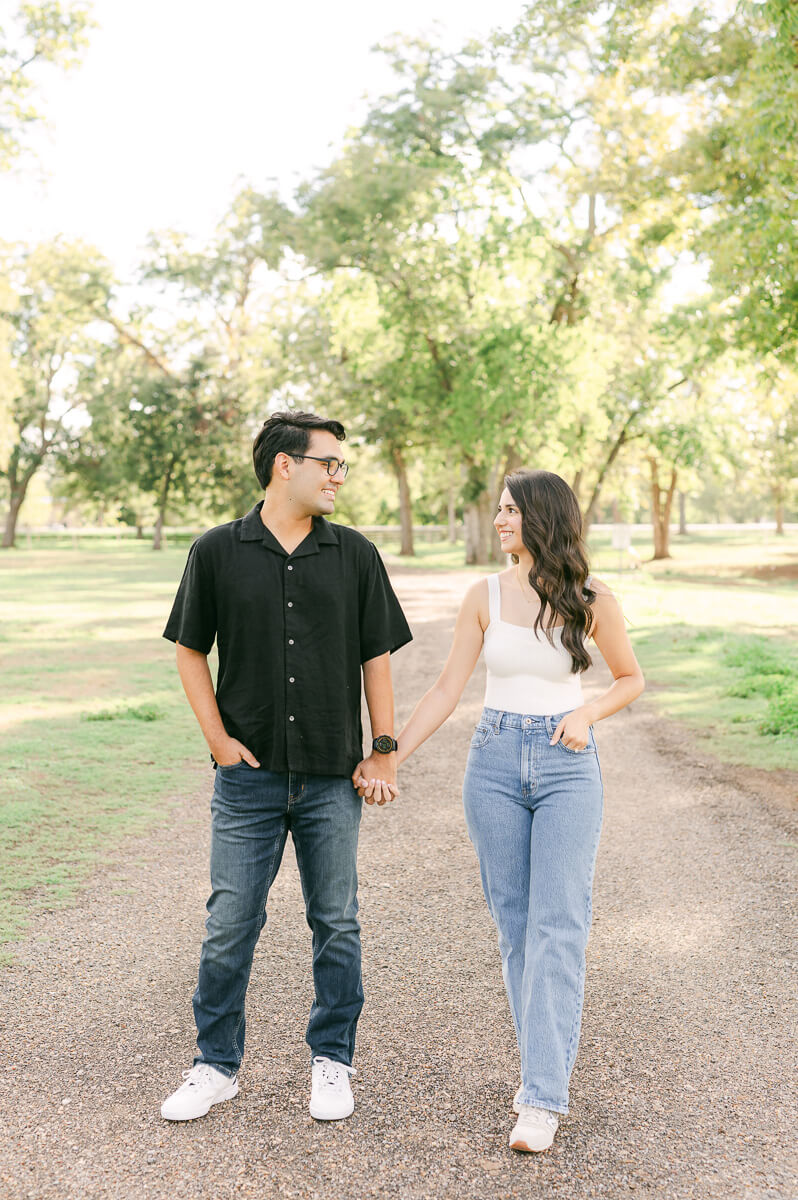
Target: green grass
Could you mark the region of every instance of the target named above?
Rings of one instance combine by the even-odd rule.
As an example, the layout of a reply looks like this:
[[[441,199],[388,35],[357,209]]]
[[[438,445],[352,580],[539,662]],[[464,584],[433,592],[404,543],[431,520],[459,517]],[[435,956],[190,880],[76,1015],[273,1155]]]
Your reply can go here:
[[[659,566],[659,575],[646,571],[634,576],[603,574],[623,603],[633,644],[647,679],[649,697],[664,714],[692,728],[707,750],[725,762],[771,769],[798,769],[798,590],[793,584],[764,587],[759,579],[728,584],[721,575],[713,584],[702,578],[666,576]]]
[[[146,542],[101,540],[79,548],[25,549],[0,554],[0,755],[3,766],[0,796],[0,945],[18,937],[48,909],[68,903],[93,868],[124,853],[127,837],[150,830],[154,854],[172,797],[186,783],[186,766],[205,760],[205,744],[179,687],[172,646],[160,637],[185,560],[185,545],[154,554]],[[674,560],[621,572],[607,535],[596,536],[591,546],[593,568],[620,596],[653,699],[664,715],[679,720],[721,760],[798,771],[798,586],[787,577],[789,564],[798,564],[798,538],[755,532],[673,538]],[[413,568],[464,570],[462,546],[420,544],[417,560],[395,560]]]
[[[67,903],[92,869],[122,852],[125,837],[151,829],[156,853],[159,825],[170,813],[169,797],[185,783],[187,763],[201,763],[206,747],[181,691],[174,663],[174,648],[160,637],[185,559],[184,548],[155,555],[147,546],[128,544],[84,550],[13,552],[0,558],[0,669],[4,683],[0,714],[0,751],[3,781],[0,797],[0,945],[19,937],[40,912]]]
[[[725,761],[770,769],[787,768],[798,770],[798,670],[798,534],[778,538],[774,532],[755,528],[743,531],[702,531],[671,539],[672,559],[650,563],[653,546],[649,539],[638,537],[634,545],[641,565],[636,570],[612,548],[610,531],[595,531],[589,541],[591,569],[612,587],[623,603],[633,643],[647,679],[649,697],[664,714],[690,727],[707,749]],[[393,557],[404,568],[466,569],[482,574],[501,565],[464,568],[463,545],[417,543],[415,558]],[[386,543],[385,552],[398,551],[398,545]]]

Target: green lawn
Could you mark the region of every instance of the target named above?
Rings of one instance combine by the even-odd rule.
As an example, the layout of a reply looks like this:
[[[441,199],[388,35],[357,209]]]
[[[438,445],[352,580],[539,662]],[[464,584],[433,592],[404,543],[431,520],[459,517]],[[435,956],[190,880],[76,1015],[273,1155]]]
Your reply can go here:
[[[0,556],[0,753],[3,765],[0,811],[0,944],[19,936],[33,913],[65,903],[93,867],[121,852],[124,835],[157,827],[169,812],[169,799],[185,781],[185,766],[202,762],[205,745],[177,681],[173,648],[160,636],[185,559],[185,545],[154,554],[147,543],[95,540],[89,546],[11,551]],[[674,560],[620,572],[606,535],[591,547],[594,568],[621,596],[635,646],[650,684],[649,695],[665,714],[694,727],[712,753],[727,761],[798,770],[798,585],[787,578],[789,563],[798,564],[798,538],[780,539],[756,531],[748,535],[706,535],[674,540]],[[463,568],[463,547],[421,545],[417,561],[393,560],[417,568]]]
[[[173,647],[160,636],[185,557],[184,548],[155,555],[146,546],[105,544],[87,551],[60,550],[6,553],[0,560],[0,669],[4,683],[0,712],[0,751],[3,783],[0,798],[0,944],[19,934],[31,912],[65,902],[92,867],[117,853],[122,836],[156,825],[169,813],[168,797],[180,786],[186,763],[201,761],[205,745],[180,690],[175,668]]]
[[[752,529],[744,531],[701,532],[671,538],[672,559],[651,563],[652,541],[643,538],[634,543],[640,565],[635,569],[612,548],[609,531],[594,533],[589,542],[591,569],[619,595],[630,624],[630,634],[649,685],[648,696],[663,713],[693,727],[709,751],[725,761],[762,767],[798,769],[798,534],[778,538],[772,531]],[[463,546],[418,544],[415,558],[399,558],[396,543],[382,547],[402,568],[463,568]],[[485,566],[467,569],[484,574]]]

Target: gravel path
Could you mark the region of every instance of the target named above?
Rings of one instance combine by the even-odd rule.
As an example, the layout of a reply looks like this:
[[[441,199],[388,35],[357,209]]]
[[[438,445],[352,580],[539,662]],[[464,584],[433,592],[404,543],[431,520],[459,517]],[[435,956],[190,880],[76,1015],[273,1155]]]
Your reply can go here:
[[[311,993],[309,942],[290,845],[270,902],[270,918],[256,955],[248,1002],[248,1044],[239,1097],[191,1125],[165,1124],[157,1111],[194,1052],[191,1005],[206,900],[209,771],[190,773],[169,829],[125,847],[70,909],[39,917],[13,968],[0,972],[0,1195],[5,1200],[284,1197],[492,1200],[645,1196],[697,1200],[796,1200],[795,963],[790,961],[798,823],[785,778],[777,796],[764,775],[721,768],[675,726],[660,723],[646,698],[597,729],[608,802],[598,869],[582,1043],[572,1085],[572,1112],[547,1156],[518,1156],[506,1148],[518,1066],[496,949],[461,811],[460,787],[471,728],[482,703],[481,667],[450,724],[407,765],[401,800],[387,810],[365,810],[360,859],[366,1005],[360,1024],[353,1119],[324,1127],[307,1115],[308,1066],[303,1034]],[[394,661],[400,720],[434,677],[448,645],[456,604],[471,575],[394,574],[417,640]],[[588,687],[604,686],[597,669]]]

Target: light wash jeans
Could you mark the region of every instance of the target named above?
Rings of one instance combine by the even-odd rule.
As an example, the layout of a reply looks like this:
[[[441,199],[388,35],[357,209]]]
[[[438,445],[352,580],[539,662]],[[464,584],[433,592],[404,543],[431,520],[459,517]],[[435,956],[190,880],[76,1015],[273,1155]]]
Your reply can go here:
[[[484,893],[498,931],[503,973],[521,1056],[521,1102],[563,1114],[568,1112],[568,1084],[578,1048],[584,987],[585,951],[591,920],[592,881],[602,822],[603,788],[593,731],[585,751],[571,751],[560,742],[551,747],[550,738],[563,715],[535,716],[485,709],[473,735],[464,782],[464,804],[468,832],[478,856]]]
[[[242,763],[217,768],[212,805],[211,861],[212,893],[208,901],[207,934],[202,947],[197,988],[193,1000],[199,1054],[194,1063],[207,1062],[228,1075],[237,1072],[245,1049],[245,999],[255,947],[266,920],[267,894],[278,872],[289,830],[293,838],[312,941],[312,963],[315,994],[306,1035],[311,1052],[351,1066],[357,1021],[363,1004],[357,894],[356,858],[362,802],[349,778],[271,772]]]

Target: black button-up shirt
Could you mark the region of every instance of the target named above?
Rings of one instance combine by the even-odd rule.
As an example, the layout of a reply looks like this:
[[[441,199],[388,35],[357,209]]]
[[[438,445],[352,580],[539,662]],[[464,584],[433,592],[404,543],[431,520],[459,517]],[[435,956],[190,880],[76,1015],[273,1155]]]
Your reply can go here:
[[[260,503],[243,518],[208,530],[193,544],[163,637],[207,655],[217,639],[219,660],[216,696],[225,731],[245,744],[266,770],[349,776],[362,757],[361,664],[410,642],[412,635],[375,546],[355,530],[315,517],[311,532],[290,556],[263,523]]]

